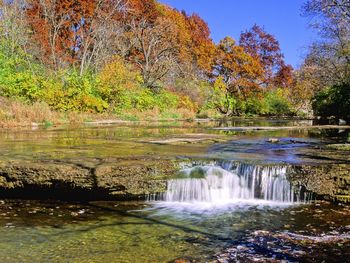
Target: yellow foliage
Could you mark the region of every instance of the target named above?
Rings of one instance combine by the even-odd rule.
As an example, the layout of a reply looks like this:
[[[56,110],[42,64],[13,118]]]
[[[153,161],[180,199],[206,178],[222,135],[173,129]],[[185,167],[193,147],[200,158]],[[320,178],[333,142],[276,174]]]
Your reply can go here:
[[[140,75],[126,66],[122,58],[117,56],[108,64],[107,64],[97,77],[99,83],[98,90],[102,97],[104,99],[109,102],[113,102],[115,100],[119,93],[125,90],[135,89],[135,88],[140,86],[142,79]]]

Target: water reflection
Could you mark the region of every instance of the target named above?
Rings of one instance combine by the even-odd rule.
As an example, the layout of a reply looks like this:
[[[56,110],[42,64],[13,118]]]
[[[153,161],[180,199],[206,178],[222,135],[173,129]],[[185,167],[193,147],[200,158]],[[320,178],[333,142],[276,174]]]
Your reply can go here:
[[[286,231],[314,235],[318,235],[332,231],[340,231],[343,226],[350,224],[349,209],[345,207],[338,207],[327,204],[320,204],[289,206],[283,208],[246,206],[221,213],[180,213],[140,203],[104,203],[98,202],[87,204],[71,204],[57,202],[53,203],[6,200],[0,207],[0,261],[5,262],[89,261],[102,262],[113,260],[117,262],[168,262],[180,258],[190,258],[201,262],[209,259],[224,248],[242,243],[246,243],[250,235],[256,230],[275,231]],[[15,208],[13,212],[9,207]]]

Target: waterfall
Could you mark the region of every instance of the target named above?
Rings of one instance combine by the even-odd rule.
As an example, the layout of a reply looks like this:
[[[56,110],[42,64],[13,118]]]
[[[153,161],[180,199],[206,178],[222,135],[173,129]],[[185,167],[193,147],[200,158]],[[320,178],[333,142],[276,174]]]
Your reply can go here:
[[[214,164],[191,167],[183,170],[181,179],[174,179],[168,181],[166,193],[162,197],[163,201],[169,202],[192,203],[203,202],[217,204],[237,202],[245,201],[264,202],[293,203],[302,200],[300,188],[294,188],[287,178],[287,166],[268,166],[228,163],[222,163],[220,164]]]

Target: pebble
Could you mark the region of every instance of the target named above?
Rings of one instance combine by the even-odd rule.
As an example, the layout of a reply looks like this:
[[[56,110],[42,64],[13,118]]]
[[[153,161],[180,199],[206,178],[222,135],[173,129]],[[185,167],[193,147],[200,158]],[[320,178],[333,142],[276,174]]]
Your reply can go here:
[[[244,246],[238,245],[237,248],[239,250],[247,250],[248,248]]]

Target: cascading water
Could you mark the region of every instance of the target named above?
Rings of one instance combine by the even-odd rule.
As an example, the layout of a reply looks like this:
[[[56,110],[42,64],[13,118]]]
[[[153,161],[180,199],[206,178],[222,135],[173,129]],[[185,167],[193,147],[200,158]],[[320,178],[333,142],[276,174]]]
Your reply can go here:
[[[294,188],[287,178],[287,166],[265,166],[242,164],[226,163],[220,164],[213,164],[194,167],[182,170],[183,178],[168,181],[167,190],[161,199],[166,202],[173,203],[199,203],[222,204],[241,202],[268,203],[278,203],[289,204],[301,201],[300,194],[301,192],[299,188]]]

